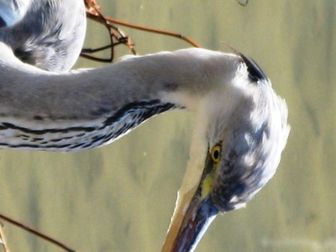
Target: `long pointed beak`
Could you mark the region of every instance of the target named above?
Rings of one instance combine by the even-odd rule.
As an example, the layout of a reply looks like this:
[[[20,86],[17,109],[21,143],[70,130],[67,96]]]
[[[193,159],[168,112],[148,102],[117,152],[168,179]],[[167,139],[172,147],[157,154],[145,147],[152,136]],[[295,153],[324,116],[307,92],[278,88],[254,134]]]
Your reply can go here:
[[[177,252],[189,252],[194,251],[198,243],[203,236],[205,232],[218,213],[218,210],[210,203],[208,199],[204,200],[194,197],[184,217],[182,224],[174,242],[172,251]]]
[[[212,189],[213,179],[213,171],[214,165],[211,161],[209,156],[207,156],[202,176],[198,185],[192,196],[184,195],[180,195],[186,199],[181,201],[182,206],[174,211],[178,212],[173,215],[179,219],[174,226],[174,219],[172,219],[172,225],[167,235],[166,242],[163,248],[162,252],[192,252],[195,248],[207,229],[218,213],[218,209],[212,203],[210,195]]]

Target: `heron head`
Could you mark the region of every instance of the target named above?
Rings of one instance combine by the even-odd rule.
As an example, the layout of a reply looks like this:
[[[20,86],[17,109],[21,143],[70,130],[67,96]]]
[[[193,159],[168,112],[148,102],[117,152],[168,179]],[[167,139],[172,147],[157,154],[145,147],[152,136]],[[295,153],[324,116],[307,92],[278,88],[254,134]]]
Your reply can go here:
[[[226,212],[243,207],[270,179],[274,174],[279,163],[282,150],[286,143],[289,130],[287,123],[287,107],[284,101],[274,93],[269,80],[259,66],[252,60],[240,54],[241,62],[231,83],[226,83],[225,87],[220,87],[208,95],[204,100],[201,123],[205,124],[203,145],[207,145],[203,150],[205,154],[198,162],[203,168],[202,174],[196,185],[191,197],[180,208],[180,213],[176,214],[180,217],[179,224],[175,226],[176,232],[172,247],[174,251],[192,251],[202,236],[207,227],[217,214]]]

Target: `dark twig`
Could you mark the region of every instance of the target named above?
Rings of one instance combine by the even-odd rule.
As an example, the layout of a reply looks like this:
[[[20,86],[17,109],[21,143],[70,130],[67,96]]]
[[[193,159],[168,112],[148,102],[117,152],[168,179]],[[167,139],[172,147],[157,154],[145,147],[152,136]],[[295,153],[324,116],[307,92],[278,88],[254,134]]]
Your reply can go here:
[[[182,40],[190,44],[195,47],[201,47],[196,42],[191,39],[180,34],[163,30],[160,30],[146,27],[129,23],[124,21],[118,20],[111,17],[107,17],[102,14],[99,6],[95,0],[84,0],[86,5],[86,9],[87,17],[105,26],[108,31],[110,38],[110,44],[106,46],[100,47],[95,49],[85,48],[82,51],[81,56],[88,59],[103,62],[112,62],[114,58],[114,47],[120,45],[124,45],[128,47],[132,54],[136,54],[135,46],[131,39],[120,29],[116,25],[124,26],[130,28],[153,33],[174,37]],[[109,58],[100,58],[90,55],[92,54],[106,49],[110,49],[111,53]]]
[[[116,19],[111,18],[113,17],[107,17],[107,20],[112,23],[123,26],[139,30],[147,32],[155,33],[168,36],[174,37],[182,40],[188,43],[194,47],[201,47],[198,43],[187,37],[181,34],[176,33],[168,31],[156,29],[151,28],[143,26],[133,24],[123,21]]]
[[[64,244],[40,232],[35,229],[34,229],[11,218],[4,215],[0,214],[0,218],[7,222],[8,222],[22,229],[39,237],[61,248],[66,251],[71,252],[75,252],[75,251]]]

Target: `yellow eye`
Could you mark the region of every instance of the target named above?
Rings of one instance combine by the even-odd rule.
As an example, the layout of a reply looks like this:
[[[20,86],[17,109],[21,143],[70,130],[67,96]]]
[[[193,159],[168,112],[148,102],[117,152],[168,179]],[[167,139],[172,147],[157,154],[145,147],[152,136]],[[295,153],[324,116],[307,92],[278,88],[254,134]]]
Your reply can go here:
[[[211,153],[211,157],[214,162],[217,163],[220,161],[221,147],[220,145],[216,145],[212,148]]]

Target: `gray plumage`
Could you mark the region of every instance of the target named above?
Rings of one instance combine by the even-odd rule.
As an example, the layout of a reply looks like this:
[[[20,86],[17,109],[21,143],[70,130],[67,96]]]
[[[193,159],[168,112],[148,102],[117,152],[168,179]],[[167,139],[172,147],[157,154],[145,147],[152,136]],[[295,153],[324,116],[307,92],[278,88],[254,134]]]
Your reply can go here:
[[[1,13],[5,17],[4,20],[8,20],[9,24],[7,26],[0,28],[0,41],[10,45],[15,55],[22,61],[36,66],[42,69],[59,72],[69,70],[75,63],[80,53],[85,37],[86,21],[84,1],[80,0],[62,1],[64,0],[38,0],[24,1],[20,0],[12,1],[1,0],[0,5]]]
[[[286,102],[276,95],[267,76],[254,61],[239,53],[226,53],[194,48],[141,56],[128,56],[116,63],[102,68],[66,72],[75,62],[81,49],[85,31],[85,9],[82,1],[52,0],[33,0],[23,7],[21,12],[0,0],[0,14],[7,10],[13,11],[11,15],[2,16],[3,26],[0,31],[0,147],[55,151],[73,151],[96,147],[112,142],[154,115],[176,108],[185,108],[195,112],[196,118],[187,170],[164,246],[162,251],[192,251],[211,221],[219,213],[243,207],[274,175],[287,140],[289,131]]]

